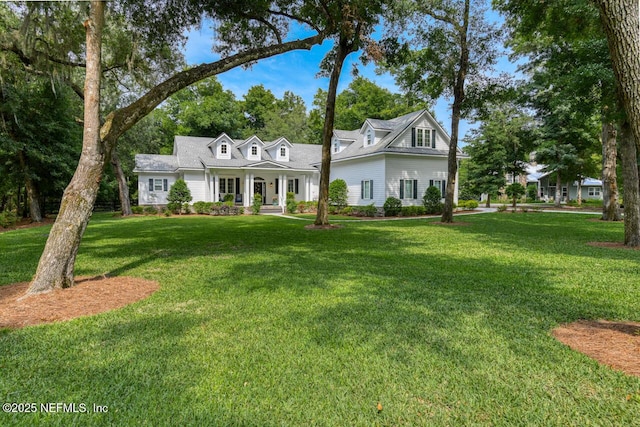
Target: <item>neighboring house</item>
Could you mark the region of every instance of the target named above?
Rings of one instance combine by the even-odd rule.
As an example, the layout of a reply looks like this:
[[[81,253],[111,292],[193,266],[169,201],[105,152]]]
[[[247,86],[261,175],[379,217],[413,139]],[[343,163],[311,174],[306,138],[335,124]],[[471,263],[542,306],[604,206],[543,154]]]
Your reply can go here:
[[[603,188],[602,181],[594,178],[586,177],[580,181],[567,182],[562,184],[561,195],[561,202],[566,202],[570,200],[577,200],[579,190],[582,200],[603,200]],[[553,174],[553,172],[544,172],[546,165],[530,164],[527,167],[527,184],[535,184],[538,190],[537,193],[539,198],[543,200],[550,201],[554,200],[556,192],[556,183],[555,178],[549,179]]]
[[[297,201],[312,201],[318,199],[319,179],[322,154],[320,145],[294,144],[283,138],[270,142],[261,141],[256,135],[244,140],[235,140],[223,134],[215,138],[175,136],[173,155],[138,154],[134,171],[139,176],[138,193],[140,205],[164,205],[169,189],[176,179],[183,177],[191,191],[194,201],[220,201],[227,194],[233,194],[235,203],[250,206],[255,193],[262,194],[263,203],[276,204],[284,208],[287,192],[293,192]],[[447,162],[449,137],[439,124],[425,109],[390,120],[367,119],[360,129],[351,131],[335,130],[332,143],[331,181],[340,178],[346,181],[348,188],[348,204],[353,205],[369,205],[382,206],[388,197],[396,197],[402,200],[403,205],[420,205],[426,188],[431,185],[436,185],[444,196],[447,177]],[[457,202],[457,178],[453,201]],[[464,155],[458,150],[459,158]]]

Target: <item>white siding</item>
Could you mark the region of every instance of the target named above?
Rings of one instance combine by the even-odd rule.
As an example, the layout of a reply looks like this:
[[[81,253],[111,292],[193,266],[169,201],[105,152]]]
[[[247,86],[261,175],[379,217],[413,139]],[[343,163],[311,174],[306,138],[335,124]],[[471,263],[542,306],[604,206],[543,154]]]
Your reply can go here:
[[[207,201],[207,188],[205,180],[205,175],[204,171],[184,171],[184,179],[191,193],[192,198],[193,198],[191,203],[199,201]]]
[[[386,197],[393,197],[400,198],[399,188],[401,179],[418,179],[418,189],[417,199],[403,199],[401,204],[406,205],[418,205],[422,204],[422,197],[429,184],[430,180],[447,180],[447,158],[429,158],[413,156],[399,156],[387,155],[386,166]]]
[[[386,198],[385,191],[385,174],[384,157],[381,156],[373,158],[356,160],[332,164],[331,169],[331,181],[339,178],[345,180],[348,190],[348,205],[368,205],[373,203],[377,206],[382,206]],[[373,184],[374,196],[373,200],[369,199],[361,199],[361,180],[373,180]]]
[[[138,178],[138,205],[166,205],[167,203],[166,197],[168,196],[168,191],[176,180],[178,175],[163,173],[139,173]],[[149,179],[167,179],[167,191],[155,191],[149,188]]]

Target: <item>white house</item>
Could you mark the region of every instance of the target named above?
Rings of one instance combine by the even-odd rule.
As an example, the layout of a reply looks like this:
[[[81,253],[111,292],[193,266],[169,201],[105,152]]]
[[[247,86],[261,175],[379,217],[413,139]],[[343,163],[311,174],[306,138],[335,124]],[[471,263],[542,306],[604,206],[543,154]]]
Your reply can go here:
[[[320,145],[292,143],[283,137],[269,143],[253,136],[245,140],[235,140],[224,134],[215,138],[175,136],[173,155],[137,154],[135,171],[139,176],[138,193],[140,205],[163,205],[167,203],[166,197],[171,186],[178,178],[184,178],[195,201],[220,201],[227,194],[233,194],[235,202],[248,207],[256,193],[261,194],[266,205],[272,203],[285,207],[286,192],[293,192],[298,201],[317,201],[322,152]],[[390,120],[367,119],[360,129],[349,131],[335,130],[332,141],[331,180],[344,179],[348,187],[349,205],[383,205],[387,197],[395,197],[402,200],[403,205],[419,205],[426,188],[435,184],[444,194],[447,177],[447,158],[450,138],[434,118],[424,109]],[[457,203],[457,178],[454,198]]]

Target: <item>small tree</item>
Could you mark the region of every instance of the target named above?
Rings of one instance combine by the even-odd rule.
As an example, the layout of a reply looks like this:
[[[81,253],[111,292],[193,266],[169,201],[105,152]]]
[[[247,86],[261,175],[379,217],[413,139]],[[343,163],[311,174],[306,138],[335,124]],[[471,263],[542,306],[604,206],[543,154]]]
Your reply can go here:
[[[287,192],[286,197],[286,208],[288,213],[292,214],[296,212],[297,207],[297,203],[295,199],[295,193],[291,192]]]
[[[335,206],[337,210],[341,210],[347,206],[347,201],[348,191],[346,182],[342,179],[336,179],[330,183],[329,188],[329,193],[328,197],[330,205]]]
[[[258,193],[255,193],[253,198],[252,207],[252,213],[257,216],[260,212],[263,202],[263,198],[262,194]]]
[[[180,213],[183,204],[190,202],[192,198],[190,191],[186,183],[183,179],[178,179],[171,187],[169,193],[167,197],[167,201],[169,202],[169,209],[176,210],[171,207],[177,208]]]
[[[423,204],[425,208],[427,214],[439,214],[443,212],[444,206],[442,202],[440,201],[442,197],[441,192],[439,188],[434,186],[429,186],[425,191],[423,198]]]
[[[529,184],[526,189],[527,194],[527,198],[533,201],[537,200],[538,196],[538,190],[536,185],[534,184]]]
[[[522,197],[526,192],[526,190],[524,186],[519,183],[514,183],[506,187],[505,191],[508,196],[512,198],[512,206],[516,208],[516,203],[518,198]]]

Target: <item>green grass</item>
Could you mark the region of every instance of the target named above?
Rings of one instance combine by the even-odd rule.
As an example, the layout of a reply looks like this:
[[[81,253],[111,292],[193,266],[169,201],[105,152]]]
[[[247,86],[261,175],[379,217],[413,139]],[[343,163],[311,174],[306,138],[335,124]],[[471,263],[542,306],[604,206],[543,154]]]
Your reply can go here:
[[[580,319],[640,320],[639,252],[587,246],[588,241],[621,241],[623,224],[593,222],[588,215],[533,213],[474,215],[463,217],[468,226],[444,227],[427,220],[350,222],[335,230],[304,230],[302,221],[268,216],[232,217],[138,217],[125,220],[96,215],[88,228],[77,259],[77,275],[107,274],[136,276],[159,281],[162,288],[148,299],[116,311],[60,323],[0,332],[0,394],[3,402],[58,402],[108,406],[107,414],[0,414],[0,425],[125,425],[376,426],[540,425],[559,426],[640,426],[640,399],[626,400],[626,395],[640,396],[640,380],[609,369],[555,341],[549,331],[558,324]],[[30,280],[46,238],[46,227],[0,233],[0,284]],[[379,400],[385,409],[379,414],[375,407]]]

